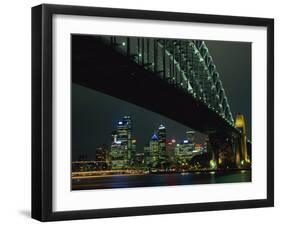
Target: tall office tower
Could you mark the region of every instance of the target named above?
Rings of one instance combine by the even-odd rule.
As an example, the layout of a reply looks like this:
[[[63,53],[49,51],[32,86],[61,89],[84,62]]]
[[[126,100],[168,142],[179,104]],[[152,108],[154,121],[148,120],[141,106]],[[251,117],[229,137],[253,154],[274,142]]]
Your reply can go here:
[[[161,162],[165,162],[169,159],[167,159],[168,155],[167,157],[166,146],[166,130],[165,126],[161,125],[158,128],[157,134],[158,138],[159,152],[160,163]]]
[[[132,145],[130,155],[130,159],[129,157],[130,161],[130,164],[133,165],[135,164],[136,156],[136,149],[137,141],[134,139],[132,139]]]
[[[121,143],[125,143],[129,146],[127,147],[131,147],[131,142],[132,138],[131,131],[132,133],[131,128],[132,124],[130,116],[125,116],[120,120],[118,121],[117,130],[117,140],[123,142]]]
[[[186,137],[188,141],[188,143],[194,143],[195,139],[195,131],[187,131],[186,133]]]
[[[112,168],[115,169],[124,169],[129,167],[129,166],[133,161],[135,149],[135,142],[133,146],[132,137],[132,122],[130,116],[125,116],[120,120],[118,122],[116,132],[115,131],[112,135],[111,156]]]
[[[175,157],[175,149],[177,144],[175,139],[170,139],[172,140],[167,140],[166,145],[166,152],[169,160],[172,166],[173,165],[177,162],[174,161],[176,160]]]
[[[176,145],[175,149],[174,150],[175,160],[177,164],[180,168],[185,169],[188,167],[188,162],[192,159],[193,155],[194,148],[194,144],[192,143],[187,142],[187,140],[185,140],[181,143]]]
[[[132,138],[132,124],[131,117],[129,116],[125,116],[120,120],[118,121],[117,130],[117,140],[122,142],[121,143],[125,146],[126,154],[126,156],[125,157],[129,165],[130,164],[133,162],[134,154]]]
[[[159,147],[159,139],[155,133],[154,133],[152,137],[151,138],[149,145],[150,157],[150,163],[152,167],[157,167],[159,163],[160,152]]]
[[[110,149],[111,168],[111,169],[116,170],[126,169],[128,164],[127,163],[126,154],[127,150],[126,150],[124,145],[122,145],[122,142],[117,140],[117,141],[112,143]]]

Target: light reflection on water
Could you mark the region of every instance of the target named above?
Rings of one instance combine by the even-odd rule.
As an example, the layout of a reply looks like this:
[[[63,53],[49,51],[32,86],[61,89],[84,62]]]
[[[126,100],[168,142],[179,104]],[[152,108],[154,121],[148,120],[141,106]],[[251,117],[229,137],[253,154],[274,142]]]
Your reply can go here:
[[[251,182],[251,171],[247,170],[240,170],[242,171],[226,172],[217,172],[213,171],[209,172],[184,173],[172,174],[154,174],[130,176],[121,176],[103,177],[87,179],[78,180],[73,180],[73,190],[88,189],[113,188],[143,187],[152,186],[158,186],[181,185],[206,184],[221,183],[247,182]]]

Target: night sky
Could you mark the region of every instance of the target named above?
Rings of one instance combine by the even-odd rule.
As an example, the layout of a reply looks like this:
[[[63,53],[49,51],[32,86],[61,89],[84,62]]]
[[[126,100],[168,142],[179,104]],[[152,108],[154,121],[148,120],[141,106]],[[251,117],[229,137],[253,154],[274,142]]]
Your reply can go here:
[[[73,160],[77,160],[82,155],[89,159],[94,159],[96,147],[105,144],[110,144],[111,132],[116,129],[117,122],[125,115],[130,115],[132,119],[133,132],[133,136],[137,141],[137,151],[143,151],[143,146],[148,143],[153,133],[161,123],[166,126],[168,139],[174,138],[179,142],[185,138],[185,131],[189,130],[187,127],[165,117],[124,101],[82,86],[72,83],[72,156]],[[233,116],[240,111],[246,117],[248,138],[251,139],[251,43],[235,42],[206,41],[206,43],[215,63],[224,87]],[[202,142],[203,136],[199,134],[196,138],[196,142]]]
[[[220,76],[230,107],[232,113],[234,118],[237,113],[242,113],[245,117],[247,129],[247,136],[250,141],[251,139],[251,43],[247,42],[232,42],[210,41],[205,41],[206,45],[207,45],[215,64]]]

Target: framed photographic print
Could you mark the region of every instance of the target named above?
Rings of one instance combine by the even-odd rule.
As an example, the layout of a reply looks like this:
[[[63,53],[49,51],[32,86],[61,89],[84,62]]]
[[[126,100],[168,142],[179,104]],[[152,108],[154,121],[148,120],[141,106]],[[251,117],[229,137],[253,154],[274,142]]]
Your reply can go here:
[[[41,221],[47,221],[173,213],[244,208],[269,207],[274,205],[274,167],[273,116],[274,19],[194,14],[182,13],[42,4],[32,8],[32,217]]]

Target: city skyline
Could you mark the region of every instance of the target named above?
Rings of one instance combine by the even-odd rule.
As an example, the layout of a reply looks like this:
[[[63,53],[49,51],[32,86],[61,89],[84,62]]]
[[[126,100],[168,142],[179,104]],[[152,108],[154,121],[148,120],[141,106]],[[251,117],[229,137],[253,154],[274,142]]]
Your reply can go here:
[[[92,115],[101,116],[97,117],[85,118],[89,120],[81,125],[87,131],[80,130],[78,131],[73,130],[73,136],[79,139],[79,135],[84,134],[87,138],[89,130],[92,130],[91,134],[97,134],[92,138],[84,141],[90,143],[90,145],[86,147],[86,151],[81,151],[82,144],[77,145],[77,150],[75,145],[72,147],[72,159],[77,160],[81,157],[92,159],[95,155],[96,148],[103,144],[110,145],[110,136],[114,129],[114,124],[115,126],[123,115],[130,115],[134,123],[132,125],[133,130],[132,135],[137,139],[137,151],[141,152],[159,125],[164,125],[168,130],[167,135],[170,139],[181,140],[185,139],[185,132],[192,129],[179,123],[155,113],[113,97],[81,86],[76,84],[72,84],[72,91],[75,96],[75,92],[85,92],[86,100],[80,102],[76,104],[82,104],[86,107],[83,103],[87,103],[87,97],[93,98],[92,102],[98,103],[101,98],[106,106],[110,107],[108,103],[114,103],[114,106],[118,106],[115,114],[112,110],[108,111],[92,111]],[[204,142],[205,135],[196,131],[196,141],[200,143]],[[145,118],[147,120],[146,125],[150,123],[149,127],[143,127],[143,124],[138,121],[138,116],[142,123]],[[84,118],[80,118],[78,127],[80,125]],[[147,130],[151,132],[151,136],[147,135]],[[122,108],[130,109],[124,112]],[[103,132],[98,132],[101,127]],[[74,112],[80,108],[78,108],[72,110]],[[99,139],[93,139],[98,135]],[[91,124],[92,128],[87,128]],[[74,145],[76,140],[72,140]],[[76,134],[75,132],[80,132],[80,134]],[[129,111],[133,113],[128,114]],[[93,120],[98,118],[100,120]],[[98,108],[94,109],[98,110]]]
[[[91,167],[96,170],[128,170],[133,169],[136,167],[150,170],[152,169],[157,170],[165,168],[167,170],[175,169],[179,167],[183,170],[192,169],[200,170],[204,169],[205,170],[223,167],[223,168],[228,167],[234,168],[239,167],[248,167],[251,160],[249,150],[245,152],[242,152],[242,156],[238,157],[242,159],[242,165],[236,165],[237,163],[233,154],[233,150],[229,149],[224,151],[214,150],[208,136],[206,136],[203,143],[196,143],[195,138],[196,132],[192,130],[185,131],[184,139],[180,140],[170,139],[167,136],[168,129],[162,124],[157,127],[152,134],[147,131],[147,137],[150,137],[146,145],[137,151],[137,139],[132,135],[133,131],[132,126],[133,122],[130,116],[125,115],[113,125],[115,130],[111,134],[109,144],[102,143],[95,148],[95,157],[91,159],[84,156],[85,158],[71,161],[75,164],[84,164],[84,161],[94,163]],[[245,130],[244,117],[242,114],[238,114],[235,120],[235,124],[236,128],[242,131]],[[198,164],[198,165],[192,166],[192,162]],[[192,159],[197,156],[197,160]],[[249,148],[245,147],[246,151]]]
[[[111,142],[107,143],[102,143],[94,149],[98,149],[105,146],[110,149],[110,145],[115,144],[122,144],[122,142],[127,142],[125,133],[122,138],[122,136],[118,135],[118,130],[120,130],[120,127],[126,126],[126,121],[124,124],[124,118],[129,118],[130,122],[130,130],[129,139],[134,143],[137,148],[135,148],[135,152],[140,154],[144,152],[145,148],[150,145],[149,144],[151,140],[156,140],[162,143],[162,147],[161,148],[163,153],[166,149],[166,145],[172,143],[176,145],[183,144],[193,143],[199,145],[203,145],[205,141],[202,143],[195,142],[196,139],[195,138],[199,133],[192,130],[188,130],[182,135],[183,139],[177,139],[173,136],[174,137],[168,137],[167,135],[169,130],[167,129],[165,125],[161,124],[156,128],[152,131],[147,131],[147,139],[143,142],[145,142],[145,146],[138,147],[138,141],[137,137],[132,136],[134,130],[131,126],[133,123],[131,116],[126,115],[121,118],[116,122],[114,126],[115,126],[116,130],[112,131],[111,136]],[[97,153],[96,156],[95,160],[97,160]]]
[[[130,116],[125,115],[114,124],[115,129],[111,134],[111,140],[110,144],[102,144],[96,147],[95,158],[93,159],[80,159],[77,161],[73,161],[74,169],[77,173],[83,171],[89,171],[88,167],[91,167],[92,171],[102,172],[104,170],[108,170],[117,171],[137,169],[142,171],[146,170],[158,172],[158,170],[173,171],[180,170],[194,169],[198,170],[199,165],[191,166],[192,159],[196,156],[204,156],[203,160],[203,162],[197,158],[196,163],[208,168],[213,155],[206,138],[203,145],[195,143],[195,131],[189,130],[185,132],[184,140],[178,141],[174,139],[168,139],[167,134],[167,129],[162,123],[157,127],[152,134],[147,130],[148,141],[142,150],[137,151],[136,146],[137,142],[135,137],[132,134],[133,131],[132,126],[133,122]],[[204,166],[206,162],[205,157],[211,158],[207,160],[207,166]],[[216,165],[214,163],[211,168]],[[204,153],[209,157],[203,155]]]

